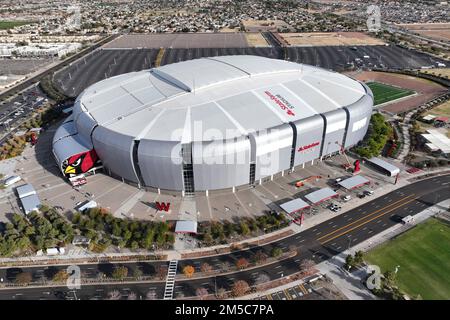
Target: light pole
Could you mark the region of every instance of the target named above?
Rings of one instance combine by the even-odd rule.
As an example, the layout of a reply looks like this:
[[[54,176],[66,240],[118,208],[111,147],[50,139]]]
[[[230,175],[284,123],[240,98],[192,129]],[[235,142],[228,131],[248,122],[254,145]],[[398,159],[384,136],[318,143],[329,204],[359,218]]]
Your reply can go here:
[[[397,265],[394,272],[396,275],[398,273],[400,266],[401,265]]]

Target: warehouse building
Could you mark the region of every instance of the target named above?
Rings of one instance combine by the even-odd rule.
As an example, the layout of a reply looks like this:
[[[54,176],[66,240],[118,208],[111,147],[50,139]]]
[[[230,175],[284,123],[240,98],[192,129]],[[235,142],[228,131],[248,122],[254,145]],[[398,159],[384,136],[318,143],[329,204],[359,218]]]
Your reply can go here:
[[[53,152],[61,171],[68,177],[79,175],[101,165],[106,173],[140,187],[177,191],[188,193],[224,189],[253,185],[306,164],[353,146],[363,139],[368,127],[373,105],[373,94],[365,85],[346,76],[316,67],[256,56],[221,56],[176,63],[152,69],[120,75],[98,82],[82,92],[77,99],[72,113],[56,132],[53,141]]]

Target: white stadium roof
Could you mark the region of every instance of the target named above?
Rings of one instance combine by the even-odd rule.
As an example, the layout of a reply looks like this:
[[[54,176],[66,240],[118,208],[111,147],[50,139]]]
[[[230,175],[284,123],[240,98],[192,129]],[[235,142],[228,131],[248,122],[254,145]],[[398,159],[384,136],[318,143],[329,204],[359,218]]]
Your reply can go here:
[[[353,104],[366,94],[364,87],[358,82],[346,76],[319,68],[285,61],[255,56],[226,56],[220,57],[204,58],[167,65],[153,69],[116,76],[99,82],[86,89],[78,98],[74,110],[74,120],[78,128],[90,125],[90,121],[110,130],[134,137],[166,141],[189,141],[205,140],[205,132],[213,130],[227,139],[334,110]],[[87,114],[89,118],[78,116],[82,112]],[[70,128],[60,134],[66,135]],[[178,135],[173,134],[179,128]],[[200,133],[198,127],[201,122]]]

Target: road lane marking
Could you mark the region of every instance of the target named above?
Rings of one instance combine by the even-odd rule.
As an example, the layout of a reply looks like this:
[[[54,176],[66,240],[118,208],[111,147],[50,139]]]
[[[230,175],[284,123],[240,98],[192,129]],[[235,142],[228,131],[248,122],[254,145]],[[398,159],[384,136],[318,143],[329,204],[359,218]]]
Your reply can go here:
[[[343,235],[348,233],[353,230],[374,220],[378,218],[407,204],[416,200],[415,198],[403,203],[396,207],[391,208],[390,210],[384,213],[382,213],[366,221],[362,222],[362,223],[351,228],[350,229],[331,238],[320,243],[323,244],[324,244],[337,238]]]
[[[356,220],[351,223],[344,226],[335,230],[334,231],[323,236],[317,239],[318,240],[320,240],[326,237],[350,226],[360,221],[364,220],[377,213],[384,209],[382,208],[383,209],[379,209],[363,217]],[[397,203],[404,201],[404,200],[414,196],[414,194],[411,195],[395,202],[390,205],[386,206],[385,210],[386,209],[396,204]]]

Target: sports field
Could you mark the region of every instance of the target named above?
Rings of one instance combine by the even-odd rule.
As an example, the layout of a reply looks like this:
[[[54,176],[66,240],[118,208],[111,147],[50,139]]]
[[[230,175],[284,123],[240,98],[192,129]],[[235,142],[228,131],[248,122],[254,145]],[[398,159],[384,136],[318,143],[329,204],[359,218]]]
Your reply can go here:
[[[410,95],[414,94],[414,91],[408,89],[404,89],[392,86],[377,82],[369,82],[367,84],[372,91],[374,95],[374,105],[378,105]]]
[[[396,266],[400,266],[397,275],[397,282],[400,289],[412,297],[416,297],[419,293],[423,299],[435,299],[446,300],[450,299],[450,278],[448,275],[450,268],[450,225],[431,217],[430,219],[395,239],[367,253],[365,259],[368,263],[380,266],[382,273],[389,270],[394,271]]]
[[[30,23],[31,22],[23,21],[0,21],[0,30],[4,30],[13,28],[17,26],[20,26],[25,25]]]

